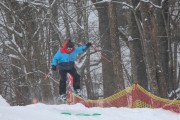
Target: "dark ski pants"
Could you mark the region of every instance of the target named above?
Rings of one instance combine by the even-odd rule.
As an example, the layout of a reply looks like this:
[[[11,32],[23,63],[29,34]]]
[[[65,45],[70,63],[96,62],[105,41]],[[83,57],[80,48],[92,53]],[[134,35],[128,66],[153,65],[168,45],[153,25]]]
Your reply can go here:
[[[73,84],[74,90],[80,89],[80,76],[77,72],[75,68],[73,68],[69,70],[60,70],[59,73],[61,77],[60,81],[59,90],[60,95],[65,94],[66,94],[66,87],[67,73],[71,74],[73,78],[74,82],[73,80]]]

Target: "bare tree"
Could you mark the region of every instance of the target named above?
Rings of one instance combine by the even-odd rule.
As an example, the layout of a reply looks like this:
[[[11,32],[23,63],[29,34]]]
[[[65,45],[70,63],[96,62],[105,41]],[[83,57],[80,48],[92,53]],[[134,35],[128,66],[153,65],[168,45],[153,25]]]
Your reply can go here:
[[[140,11],[138,10],[134,12],[132,10],[129,16],[129,18],[130,18],[128,22],[129,22],[129,34],[130,34],[129,38],[127,38],[129,42],[128,43],[130,51],[131,57],[131,61],[132,69],[131,67],[132,75],[133,82],[138,81],[138,85],[139,84],[146,89],[148,89],[148,82],[147,78],[145,62],[144,61],[143,50],[141,42],[142,41],[141,38],[140,31],[139,31],[137,23],[135,17],[138,17],[140,21],[141,18],[140,13]],[[131,3],[134,8],[138,5],[139,1],[139,0],[135,1],[131,1],[133,2]]]
[[[109,52],[105,52],[108,57],[109,55],[109,58],[112,58],[112,54],[111,52],[112,50],[110,38],[109,22],[108,17],[108,4],[106,3],[102,3],[100,4],[95,4],[95,6],[98,12],[99,22],[99,30],[101,45],[102,49],[103,49]],[[116,92],[115,91],[114,88],[115,84],[113,80],[114,80],[114,74],[112,70],[113,70],[113,66],[112,62],[107,61],[106,59],[102,59],[102,67],[103,83],[103,89],[104,97],[106,97],[111,95]],[[98,2],[96,0],[92,0],[93,4],[94,3]]]
[[[113,49],[112,48],[112,53],[113,57],[112,58],[113,66],[114,70],[113,68],[114,76],[114,81],[116,88],[114,89],[119,90],[123,90],[125,88],[124,85],[123,71],[122,66],[121,53],[120,51],[121,47],[119,43],[119,39],[118,26],[116,10],[116,5],[114,3],[110,2],[108,5],[108,13],[109,23],[110,33],[110,37],[111,45]]]

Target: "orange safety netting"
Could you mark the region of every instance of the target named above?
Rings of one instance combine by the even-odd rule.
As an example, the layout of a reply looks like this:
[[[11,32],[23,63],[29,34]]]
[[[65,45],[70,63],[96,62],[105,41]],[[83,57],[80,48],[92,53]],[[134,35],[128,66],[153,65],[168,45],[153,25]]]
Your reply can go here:
[[[170,100],[162,98],[159,97],[154,95],[147,91],[139,85],[137,84],[135,84],[130,87],[123,90],[111,96],[104,99],[96,100],[85,100],[79,97],[72,93],[70,96],[69,101],[70,103],[70,100],[73,104],[77,103],[81,103],[85,105],[87,107],[122,107],[141,108],[161,108],[179,113],[180,113],[180,100]]]

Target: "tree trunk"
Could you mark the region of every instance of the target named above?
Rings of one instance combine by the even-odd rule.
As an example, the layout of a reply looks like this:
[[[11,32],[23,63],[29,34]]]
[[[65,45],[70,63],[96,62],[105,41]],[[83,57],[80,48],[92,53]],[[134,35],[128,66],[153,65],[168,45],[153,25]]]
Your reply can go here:
[[[156,61],[157,57],[157,55],[155,55],[157,51],[156,42],[156,37],[155,39],[156,33],[153,23],[154,22],[151,17],[152,17],[150,5],[149,3],[142,1],[141,2],[141,13],[143,28],[143,39],[142,39],[144,54],[145,62],[147,71],[147,75],[150,86],[150,90],[153,94],[158,95],[159,95],[158,83],[157,79],[158,79],[157,71],[157,67],[160,67],[155,65],[157,65]]]
[[[67,15],[68,13],[65,12],[68,12],[68,7],[67,6],[68,3],[65,2],[67,0],[63,0],[63,8],[62,9],[63,9],[63,15],[64,15],[64,24],[65,24],[65,28],[66,28],[66,39],[68,39],[71,38],[71,33],[70,32],[69,18],[68,15]],[[63,8],[64,8],[64,9]]]
[[[94,99],[93,83],[91,76],[90,67],[90,50],[88,50],[87,53],[87,59],[86,63],[87,63],[86,71],[87,79],[85,79],[86,87],[89,100],[90,99]],[[84,37],[85,41],[84,40],[85,43],[89,42],[88,27],[88,19],[87,10],[85,10],[87,9],[83,10],[83,21],[85,30],[84,33],[85,39]],[[87,4],[84,0],[84,4],[86,7]]]
[[[107,51],[109,51],[107,52],[104,53],[110,58],[112,58],[112,56],[111,52],[109,52],[110,51],[112,51],[112,48],[110,44],[111,44],[110,37],[109,27],[108,12],[108,4],[106,3],[101,3],[103,4],[95,5],[95,6],[98,12],[99,22],[99,30],[101,45],[102,49],[106,50]],[[114,78],[114,74],[112,70],[113,70],[113,66],[112,62],[110,62],[105,59],[101,59],[102,61],[102,71],[103,81],[103,85],[104,97],[107,97],[115,93],[115,88],[114,90],[115,85]],[[92,1],[93,3],[93,0]]]
[[[121,55],[121,51],[120,53],[121,48],[119,40],[118,27],[117,17],[116,10],[116,5],[114,3],[110,2],[108,6],[108,15],[109,21],[110,35],[111,45],[113,49],[112,48],[112,53],[113,57],[112,58],[113,62],[114,82],[117,85],[113,87],[117,90],[115,91],[122,90],[125,88],[124,84],[123,73],[122,64]]]
[[[133,38],[128,38],[130,39],[129,42],[129,46],[131,58],[131,64],[132,78],[135,83],[137,81],[141,86],[147,90],[148,90],[148,82],[147,77],[146,68],[143,56],[143,51],[141,42],[141,38],[137,24],[135,18],[134,14],[131,11],[130,16],[129,23],[130,29],[129,27],[130,35]],[[132,5],[135,6],[137,5],[139,1],[132,1]],[[139,16],[138,15],[140,11],[137,11],[135,15],[138,17],[141,17]]]
[[[167,94],[168,90],[167,92],[168,85],[169,83],[169,86],[172,86],[172,81],[170,85],[170,83],[169,74],[168,75],[169,68],[168,70],[169,60],[168,43],[168,38],[167,38],[168,36],[166,31],[167,29],[166,23],[164,22],[168,21],[163,17],[163,14],[162,9],[156,9],[154,13],[155,13],[156,18],[157,34],[157,38],[156,36],[157,42],[158,51],[157,52],[159,53],[157,59],[158,59],[161,70],[161,73],[163,77],[160,77],[163,79],[159,79],[159,82],[158,82],[160,93],[162,97],[167,97]],[[152,2],[158,5],[161,5],[161,0],[152,0]],[[171,49],[170,47],[169,49]]]

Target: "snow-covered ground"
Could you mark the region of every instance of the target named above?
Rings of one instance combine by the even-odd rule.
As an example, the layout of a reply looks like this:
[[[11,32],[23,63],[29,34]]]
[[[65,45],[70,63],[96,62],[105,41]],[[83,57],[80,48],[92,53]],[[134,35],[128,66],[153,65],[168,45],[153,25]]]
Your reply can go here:
[[[91,108],[87,108],[81,104],[69,105],[64,105],[66,104],[60,105],[49,105],[41,104],[41,103],[24,106],[9,106],[4,99],[0,96],[0,120],[180,120],[180,114],[175,113],[161,109],[138,108],[133,108],[135,109],[129,108],[113,108],[115,107],[109,108],[101,108],[97,107]],[[71,115],[67,114],[62,114],[63,112],[66,113],[71,113]],[[85,114],[85,116],[82,116],[81,113]],[[97,115],[93,116],[92,116],[95,112],[96,114]]]

